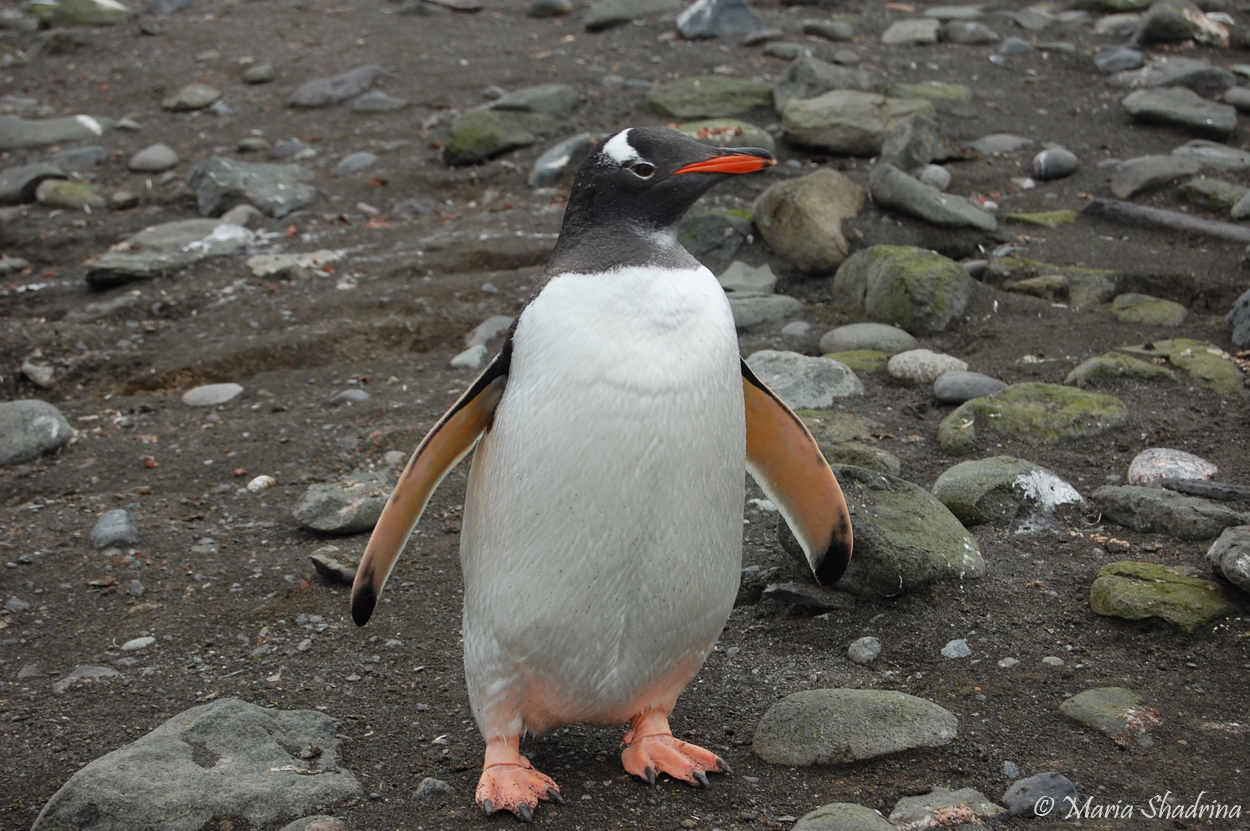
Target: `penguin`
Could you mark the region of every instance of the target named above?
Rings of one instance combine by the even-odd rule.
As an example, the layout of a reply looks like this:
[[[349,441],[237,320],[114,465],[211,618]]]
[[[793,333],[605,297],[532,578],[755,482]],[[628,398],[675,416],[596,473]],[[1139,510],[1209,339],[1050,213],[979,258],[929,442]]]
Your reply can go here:
[[[676,225],[698,198],[720,181],[776,164],[764,150],[711,148],[668,128],[636,127],[614,133],[597,146],[574,178],[560,235],[543,275],[493,360],[417,446],[374,529],[354,580],[350,607],[357,626],[368,623],[389,574],[440,480],[473,450],[461,532],[464,664],[470,707],[487,748],[475,800],[487,814],[505,810],[528,822],[540,800],[563,803],[558,785],[520,753],[520,738],[577,723],[606,727],[627,724],[621,760],[626,771],[654,785],[659,774],[707,787],[707,774],[732,772],[720,755],[673,737],[668,720],[678,698],[706,659],[731,612],[740,580],[745,470],[749,470],[795,532],[817,581],[830,585],[840,578],[853,551],[852,528],[841,489],[814,440],[796,415],[755,376],[740,356],[731,308],[716,278],[678,243]]]

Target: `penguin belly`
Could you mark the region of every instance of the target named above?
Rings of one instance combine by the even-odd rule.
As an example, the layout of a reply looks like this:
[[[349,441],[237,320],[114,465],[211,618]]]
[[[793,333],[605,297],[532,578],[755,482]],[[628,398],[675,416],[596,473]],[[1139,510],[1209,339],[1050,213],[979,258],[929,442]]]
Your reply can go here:
[[[484,738],[541,732],[571,723],[620,724],[648,707],[668,710],[707,656],[730,613],[739,583],[744,489],[745,421],[739,351],[728,300],[710,271],[626,268],[602,274],[562,274],[551,279],[519,316],[507,389],[473,457],[460,547],[465,588],[463,628],[466,678],[472,708]]]

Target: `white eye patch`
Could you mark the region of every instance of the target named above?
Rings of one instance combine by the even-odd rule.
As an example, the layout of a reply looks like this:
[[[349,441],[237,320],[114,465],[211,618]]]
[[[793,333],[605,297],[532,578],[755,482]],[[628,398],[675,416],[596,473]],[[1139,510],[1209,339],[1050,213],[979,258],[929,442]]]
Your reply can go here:
[[[601,152],[613,161],[622,166],[641,158],[637,151],[628,141],[629,129],[625,129],[612,137],[605,143]]]

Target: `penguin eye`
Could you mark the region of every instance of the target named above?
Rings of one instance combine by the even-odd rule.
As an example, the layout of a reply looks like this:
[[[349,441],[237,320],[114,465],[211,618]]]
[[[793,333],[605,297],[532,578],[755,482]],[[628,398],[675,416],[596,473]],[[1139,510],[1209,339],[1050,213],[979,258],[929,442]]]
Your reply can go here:
[[[638,162],[629,167],[630,170],[641,178],[646,179],[654,175],[656,171],[656,167],[650,163],[644,162]]]

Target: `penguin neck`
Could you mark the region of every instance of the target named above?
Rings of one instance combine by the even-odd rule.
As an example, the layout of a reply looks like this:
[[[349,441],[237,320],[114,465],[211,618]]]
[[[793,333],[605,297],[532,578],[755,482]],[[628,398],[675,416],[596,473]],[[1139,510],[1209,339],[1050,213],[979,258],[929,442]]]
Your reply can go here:
[[[626,267],[650,267],[676,269],[696,269],[700,264],[679,244],[676,226],[663,226],[627,218],[606,222],[598,221],[571,209],[566,215],[559,238],[545,270],[547,274],[604,272]]]

